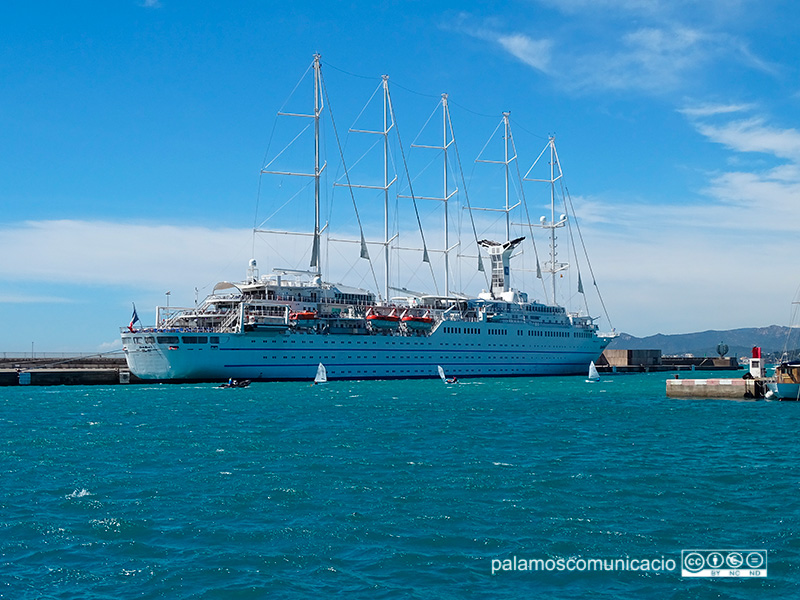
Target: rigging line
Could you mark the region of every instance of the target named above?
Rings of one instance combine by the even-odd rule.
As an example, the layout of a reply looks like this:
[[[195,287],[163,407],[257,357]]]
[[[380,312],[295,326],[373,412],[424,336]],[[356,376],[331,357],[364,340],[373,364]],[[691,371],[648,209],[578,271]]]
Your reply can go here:
[[[327,106],[328,106],[329,114],[336,141],[347,182],[347,186],[349,190],[353,205],[362,241],[364,240],[364,236],[363,229],[352,187],[342,148],[333,116],[331,105],[327,91],[327,87],[320,71],[320,79]],[[375,289],[378,290],[378,297],[381,297],[380,289],[371,259],[367,253],[367,258],[375,285]]]
[[[426,128],[433,117],[442,103],[441,99],[434,108],[426,121],[420,129],[416,137],[411,143],[412,147],[416,143],[422,133]]]
[[[255,252],[256,232],[260,200],[262,179],[263,175],[259,175],[258,181],[258,185],[256,203],[253,225],[252,240],[251,258],[254,258]]]
[[[294,87],[285,100],[278,112],[281,113],[298,88],[309,72],[313,67],[315,61],[312,61],[296,83]]]
[[[530,217],[527,202],[524,191],[524,186],[519,165],[519,160],[515,159],[515,166],[519,182],[520,189],[520,193],[525,211],[525,215],[529,230],[537,268],[537,273],[541,276],[541,268],[540,261],[533,231],[533,226]],[[517,155],[517,151],[513,136],[509,125],[510,138],[515,158]],[[544,277],[540,276],[539,278],[541,282],[543,289],[544,298],[547,298],[547,292]]]
[[[497,125],[495,129],[489,137],[482,148],[478,154],[475,162],[477,162],[482,158],[480,158],[485,150],[489,144],[493,139],[498,130],[503,123],[502,118]]]
[[[354,126],[358,121],[364,112],[370,104],[379,90],[381,90],[383,86],[383,82],[381,81],[376,88],[373,93],[370,97],[366,102],[359,113],[353,121]]]
[[[572,247],[572,253],[575,260],[575,266],[578,276],[578,281],[582,283],[580,275],[580,266],[578,260],[577,245],[575,244],[572,223],[572,221],[575,221],[575,230],[579,229],[577,217],[573,207],[567,203],[567,195],[565,191],[565,187],[562,182],[562,196],[564,199],[564,208],[568,215],[572,208],[572,218],[567,217],[567,227]],[[590,315],[587,298],[585,293],[582,294],[587,315]],[[585,245],[584,247],[584,253],[586,254]],[[575,297],[573,295],[570,300]],[[588,254],[587,257],[587,264],[588,262]]]
[[[496,115],[490,115],[478,112],[470,109],[452,100],[448,96],[448,103],[451,103],[468,112],[475,115],[490,118],[496,118]]]
[[[464,197],[466,202],[476,246],[480,271],[482,271],[488,289],[491,290],[491,286],[489,280],[486,270],[482,268],[482,258],[480,252],[480,247],[473,213],[469,199],[466,183],[464,176],[462,163],[460,158],[460,154],[454,133],[450,112],[448,111],[448,123],[455,152],[456,159],[464,190]]]
[[[260,171],[254,218],[253,233],[253,250],[251,256],[254,256],[255,250],[255,230],[257,227],[258,215],[260,204],[261,187],[263,178],[263,166],[258,170]],[[265,164],[271,148],[278,122],[278,116],[276,113],[272,126],[266,149],[260,165],[264,165]],[[295,90],[296,90],[300,82],[311,67],[310,64],[306,71],[295,86]],[[284,107],[288,100],[284,101]],[[282,106],[278,113],[282,112]]]
[[[402,85],[393,80],[392,85],[400,88],[408,92],[419,96],[431,98],[439,98],[439,95],[430,94],[417,91]],[[375,77],[356,74],[337,67],[326,61],[326,66],[333,69],[350,76],[362,79],[373,79]],[[472,110],[449,99],[449,102],[458,106],[464,110],[478,116],[493,118],[496,116],[494,115],[489,115]]]
[[[309,181],[304,185],[288,199],[269,216],[263,220],[260,224],[255,227],[255,229],[262,227],[270,220],[279,212],[291,202],[299,195],[305,191],[313,183],[313,179],[309,179]]]
[[[515,121],[517,127],[521,129],[530,135],[539,139],[547,141],[550,137],[545,137],[535,133],[527,129],[517,122]]]
[[[394,124],[399,147],[401,154],[409,186],[409,191],[417,220],[423,246],[423,262],[428,262],[437,295],[439,294],[438,286],[432,264],[428,256],[427,246],[414,192],[409,172],[406,158],[399,132],[396,116],[394,112],[392,99],[387,86],[387,96],[390,113]]]
[[[577,218],[575,216],[576,227],[587,262],[588,269],[592,278],[592,282],[597,292],[603,311],[610,326],[613,331],[613,324],[608,313],[606,306],[598,285],[597,284],[593,269]],[[569,203],[569,207],[571,210],[574,217],[575,215],[574,206],[569,192],[564,183],[562,177],[562,182],[561,184],[564,189],[565,197]],[[556,159],[558,159],[556,153]]]
[[[440,97],[440,96],[419,92],[412,89],[406,87],[400,84],[393,80],[392,85],[400,88],[408,92],[424,97],[432,98],[436,98]]]
[[[269,163],[262,168],[262,171],[267,169],[296,141],[311,125],[311,123],[309,123],[274,157]]]
[[[374,76],[366,76],[353,73],[337,67],[330,62],[326,61],[326,66],[340,72],[350,76],[363,79],[374,80]]]

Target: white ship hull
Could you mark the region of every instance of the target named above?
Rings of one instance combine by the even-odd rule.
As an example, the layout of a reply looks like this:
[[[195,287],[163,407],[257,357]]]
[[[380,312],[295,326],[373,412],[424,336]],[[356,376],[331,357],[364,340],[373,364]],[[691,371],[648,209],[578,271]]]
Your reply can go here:
[[[326,365],[329,379],[438,378],[437,365],[441,365],[450,376],[471,377],[524,376],[583,374],[592,360],[596,360],[610,340],[600,337],[587,337],[583,331],[566,329],[539,329],[525,325],[457,323],[441,326],[429,336],[372,334],[361,335],[308,333],[296,331],[277,333],[248,332],[227,334],[133,333],[122,335],[130,372],[143,379],[216,381],[237,378],[272,381],[283,380],[313,380],[319,363]]]

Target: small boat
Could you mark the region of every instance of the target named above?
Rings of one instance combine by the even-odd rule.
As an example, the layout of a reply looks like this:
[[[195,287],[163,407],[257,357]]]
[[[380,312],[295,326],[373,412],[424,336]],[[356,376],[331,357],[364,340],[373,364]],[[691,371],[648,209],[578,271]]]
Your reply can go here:
[[[431,329],[434,321],[429,315],[429,310],[422,316],[409,315],[406,311],[401,318],[401,321],[407,329],[421,331],[427,331]]]
[[[592,383],[600,381],[600,377],[594,362],[591,360],[589,368],[588,377],[586,380],[587,383]]]
[[[370,308],[366,317],[367,321],[371,327],[381,329],[394,329],[398,327],[400,323],[400,317],[396,315],[397,311],[394,309],[387,315],[376,312]]]
[[[220,388],[245,388],[250,386],[251,380],[244,379],[246,380],[229,379],[229,381],[218,386]]]
[[[319,363],[314,381],[314,384],[328,383],[327,375],[327,371],[325,367],[322,363]]]
[[[314,311],[298,311],[290,314],[289,319],[292,324],[297,327],[312,327],[316,324],[318,317],[317,313]]]
[[[765,394],[765,399],[776,400],[800,400],[800,362],[796,361],[784,361],[775,367],[775,371],[774,382],[767,383],[768,390]]]
[[[443,369],[441,366],[437,366],[439,376],[444,383],[449,384],[458,383],[457,377],[447,378]]]

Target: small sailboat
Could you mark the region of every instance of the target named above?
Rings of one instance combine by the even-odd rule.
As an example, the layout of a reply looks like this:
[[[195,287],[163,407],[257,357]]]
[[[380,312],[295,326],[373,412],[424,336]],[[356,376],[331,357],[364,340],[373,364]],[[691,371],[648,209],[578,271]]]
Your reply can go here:
[[[327,371],[325,367],[322,363],[319,363],[316,375],[314,380],[314,384],[327,383],[328,379],[327,378]]]
[[[592,383],[600,381],[600,377],[594,362],[591,360],[589,368],[588,377],[586,380],[587,383]]]
[[[437,368],[439,376],[444,383],[449,384],[454,383],[458,383],[457,377],[447,378],[443,369],[441,366],[437,366]]]

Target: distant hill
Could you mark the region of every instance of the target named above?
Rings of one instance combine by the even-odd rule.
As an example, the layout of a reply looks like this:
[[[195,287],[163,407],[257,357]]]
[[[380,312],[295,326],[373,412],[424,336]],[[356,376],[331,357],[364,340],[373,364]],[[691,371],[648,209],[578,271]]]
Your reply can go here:
[[[728,356],[749,357],[753,346],[760,346],[764,353],[780,355],[786,347],[791,328],[773,325],[761,328],[746,328],[720,331],[714,330],[694,333],[667,335],[661,334],[640,338],[623,333],[612,341],[608,348],[625,349],[660,349],[663,355],[680,355],[691,354],[695,356],[717,356],[717,344],[724,342],[729,348]],[[795,329],[790,340],[790,348],[797,348],[800,343],[800,333]]]

